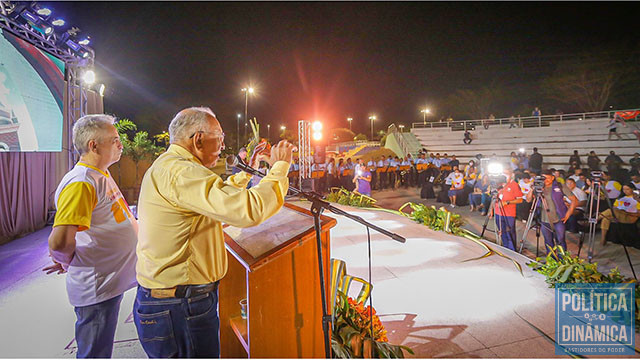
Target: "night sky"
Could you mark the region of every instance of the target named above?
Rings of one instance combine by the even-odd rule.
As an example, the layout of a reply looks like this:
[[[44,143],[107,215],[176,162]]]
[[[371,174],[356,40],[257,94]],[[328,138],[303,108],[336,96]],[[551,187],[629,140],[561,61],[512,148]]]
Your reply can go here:
[[[42,2],[91,37],[96,54],[97,81],[107,84],[105,110],[119,117],[129,117],[154,134],[164,130],[175,113],[185,106],[202,105],[212,107],[228,134],[235,130],[236,114],[244,112],[244,95],[240,89],[250,83],[259,93],[249,99],[249,117],[256,116],[261,124],[272,124],[272,138],[281,124],[293,129],[298,119],[323,120],[330,127],[348,127],[347,116],[354,117],[353,131],[369,134],[368,114],[378,115],[377,129],[392,122],[407,124],[422,121],[421,108],[428,106],[436,119],[448,115],[442,104],[444,99],[458,89],[472,89],[499,83],[508,89],[510,107],[494,111],[498,118],[525,106],[540,106],[544,113],[552,113],[551,104],[539,94],[539,80],[553,71],[558,63],[582,51],[596,52],[613,47],[620,49],[621,58],[638,57],[637,16],[633,3],[451,3],[447,2],[413,3],[314,3],[104,2]],[[640,107],[639,90],[611,100],[617,108]]]

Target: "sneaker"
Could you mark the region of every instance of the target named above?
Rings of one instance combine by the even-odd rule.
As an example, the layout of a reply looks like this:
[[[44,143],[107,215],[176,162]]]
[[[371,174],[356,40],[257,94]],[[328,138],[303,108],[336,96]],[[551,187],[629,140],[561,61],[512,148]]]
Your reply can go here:
[[[486,216],[487,214],[487,212],[481,211],[480,214],[482,216]]]
[[[450,204],[450,207],[455,208],[455,204]]]

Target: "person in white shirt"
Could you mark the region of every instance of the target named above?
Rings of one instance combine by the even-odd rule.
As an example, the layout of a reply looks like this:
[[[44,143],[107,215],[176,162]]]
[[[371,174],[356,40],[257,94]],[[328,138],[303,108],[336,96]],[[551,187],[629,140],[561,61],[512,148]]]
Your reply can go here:
[[[118,187],[108,171],[108,167],[119,160],[123,149],[118,132],[113,124],[115,119],[108,115],[88,115],[79,119],[73,126],[73,145],[80,155],[80,161],[64,176],[55,193],[56,213],[53,228],[48,240],[53,265],[43,268],[48,273],[67,273],[66,281],[68,298],[76,313],[75,338],[78,347],[77,358],[108,358],[112,356],[113,343],[121,300],[124,292],[137,285],[135,267],[138,224]]]
[[[607,171],[603,172],[603,177],[602,177],[605,183],[605,191],[609,199],[612,200],[616,199],[621,196],[622,185],[617,181],[613,180]]]
[[[636,222],[640,216],[640,203],[637,198],[634,197],[633,189],[630,184],[626,184],[621,188],[625,196],[616,200],[613,204],[613,211],[618,222],[626,224],[631,224]],[[602,234],[601,241],[602,246],[606,244],[606,235],[610,226],[610,224],[613,219],[611,209],[608,209],[601,213],[599,217],[602,220],[601,227]]]
[[[457,196],[461,194],[464,188],[464,182],[465,184],[464,176],[459,170],[458,166],[454,166],[452,171],[447,178],[451,185],[451,186],[448,192],[449,198],[451,203],[450,206],[455,208]]]

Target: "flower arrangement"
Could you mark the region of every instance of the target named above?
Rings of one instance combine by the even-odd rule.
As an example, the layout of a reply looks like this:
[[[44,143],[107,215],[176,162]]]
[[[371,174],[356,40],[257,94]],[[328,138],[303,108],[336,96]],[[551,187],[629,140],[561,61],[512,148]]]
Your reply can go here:
[[[372,307],[366,306],[361,302],[357,302],[340,291],[338,291],[338,297],[334,312],[335,310],[332,337],[333,358],[363,358],[367,357],[384,358],[404,358],[403,349],[412,354],[414,354],[412,350],[405,346],[389,344],[386,331],[375,311]],[[371,329],[373,324],[373,340],[372,342]]]

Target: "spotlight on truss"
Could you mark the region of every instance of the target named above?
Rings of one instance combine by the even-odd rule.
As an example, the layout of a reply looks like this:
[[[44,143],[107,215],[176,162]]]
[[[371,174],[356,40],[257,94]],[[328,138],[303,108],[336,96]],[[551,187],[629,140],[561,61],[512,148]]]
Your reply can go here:
[[[84,83],[90,85],[94,83],[95,81],[95,74],[93,70],[88,70],[84,73],[83,78]]]
[[[90,37],[87,37],[78,42],[78,44],[86,46],[87,45],[90,43]]]
[[[66,22],[62,19],[55,19],[52,23],[52,25],[57,26],[63,26],[65,23]]]

